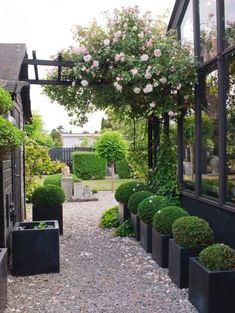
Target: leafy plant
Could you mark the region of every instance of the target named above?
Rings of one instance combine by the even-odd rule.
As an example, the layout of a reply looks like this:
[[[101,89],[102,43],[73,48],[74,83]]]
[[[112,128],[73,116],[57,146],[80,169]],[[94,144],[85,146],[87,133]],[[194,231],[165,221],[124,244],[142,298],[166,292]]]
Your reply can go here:
[[[4,115],[5,114],[10,110],[12,109],[13,105],[13,101],[12,101],[10,93],[4,88],[1,85],[0,87],[0,115]]]
[[[183,208],[175,206],[168,206],[156,212],[153,218],[152,226],[155,229],[159,232],[163,234],[168,234],[172,236],[172,226],[175,221],[179,218],[184,216],[188,216],[188,214]]]
[[[172,231],[173,237],[176,243],[180,246],[185,248],[194,249],[200,249],[204,248],[208,246],[214,242],[214,237],[213,232],[209,225],[205,220],[195,216],[189,216],[185,217],[182,217],[178,219],[173,223],[172,227]]]
[[[100,220],[99,225],[101,228],[106,229],[115,228],[119,226],[119,222],[118,215],[119,213],[118,206],[113,206],[115,207],[110,208],[104,212]]]
[[[95,194],[99,193],[98,192],[98,190],[96,189],[92,189],[92,193]]]
[[[93,152],[74,152],[72,155],[73,173],[77,176],[81,178],[81,179],[88,180],[92,178],[97,179],[103,179],[105,176],[106,163],[104,159],[100,157],[97,153]]]
[[[45,178],[43,184],[46,185],[55,185],[61,187],[61,179],[63,175],[64,174],[60,173],[58,174],[54,174],[49,176]],[[73,178],[73,182],[79,182],[81,181],[76,175],[72,174],[69,175]]]
[[[136,192],[130,196],[128,203],[128,207],[130,211],[134,214],[137,214],[137,210],[139,203],[143,201],[144,199],[149,198],[152,194],[152,192],[148,191],[138,191],[140,192]]]
[[[54,226],[52,225],[46,224],[48,223],[40,222],[39,224],[34,227],[34,229],[54,229]]]
[[[235,270],[235,250],[228,246],[229,245],[221,244],[217,243],[210,246],[201,251],[199,255],[199,262],[209,270],[212,271],[233,270]]]
[[[151,224],[155,213],[161,209],[162,209],[165,207],[170,205],[170,200],[165,197],[157,195],[153,195],[148,198],[145,199],[138,205],[137,214],[142,221],[148,224]]]
[[[119,177],[119,178],[123,179],[128,178],[130,178],[131,174],[130,173],[130,167],[128,161],[125,159],[121,160],[116,162],[116,170]]]
[[[134,181],[130,181],[119,186],[116,191],[115,194],[115,199],[119,202],[123,203],[127,205],[130,197],[133,193],[144,190],[149,190],[149,189],[146,183],[142,182]]]
[[[65,200],[65,195],[63,191],[60,187],[53,185],[48,185],[44,186],[41,186],[35,189],[32,196],[32,202],[34,206],[42,207],[43,206],[45,207],[58,206],[63,204]]]
[[[23,143],[24,139],[24,133],[9,121],[2,116],[0,116],[0,153],[3,153],[17,148]]]
[[[128,220],[127,220],[124,222],[119,226],[118,226],[114,232],[114,236],[125,237],[134,237],[135,235],[135,234],[131,225],[130,221]]]

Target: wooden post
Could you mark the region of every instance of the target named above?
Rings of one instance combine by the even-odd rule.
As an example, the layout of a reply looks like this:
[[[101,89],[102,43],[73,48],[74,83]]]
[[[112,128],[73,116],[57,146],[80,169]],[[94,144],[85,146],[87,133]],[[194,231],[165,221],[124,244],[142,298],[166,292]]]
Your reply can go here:
[[[114,163],[111,164],[112,172],[112,186],[111,189],[113,193],[114,191],[114,180],[115,170]]]

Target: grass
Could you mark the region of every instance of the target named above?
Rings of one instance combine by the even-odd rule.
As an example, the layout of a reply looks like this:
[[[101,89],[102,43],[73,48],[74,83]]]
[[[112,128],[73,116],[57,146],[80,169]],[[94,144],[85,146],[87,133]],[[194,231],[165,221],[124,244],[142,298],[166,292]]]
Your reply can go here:
[[[111,190],[111,179],[103,179],[101,180],[83,180],[82,182],[83,186],[88,186],[92,189],[96,189],[97,191],[110,190]],[[127,182],[131,180],[132,179],[122,179],[116,178],[114,182],[114,186],[115,190],[122,184]]]

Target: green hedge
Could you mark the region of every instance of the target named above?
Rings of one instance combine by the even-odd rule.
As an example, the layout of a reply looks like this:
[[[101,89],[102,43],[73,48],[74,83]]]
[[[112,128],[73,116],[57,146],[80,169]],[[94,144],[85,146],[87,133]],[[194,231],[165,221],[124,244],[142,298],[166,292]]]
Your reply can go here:
[[[130,176],[130,167],[127,161],[127,160],[124,159],[124,160],[117,161],[116,164],[116,170],[119,177],[119,178],[123,179],[130,178],[131,174]]]
[[[95,179],[103,179],[105,176],[106,165],[106,161],[98,156],[98,154],[94,152],[75,152],[72,154],[73,174],[74,174],[82,179],[87,180],[94,178]]]
[[[43,183],[45,185],[55,185],[61,187],[61,179],[63,175],[64,174],[61,173],[57,174],[51,175],[46,178],[45,179]],[[75,182],[79,182],[80,180],[76,175],[72,174],[69,175],[73,178],[74,183]]]
[[[35,189],[32,195],[32,201],[33,205],[37,206],[41,206],[48,207],[55,206],[63,204],[65,200],[65,196],[64,192],[60,187],[53,185],[48,185],[44,186],[41,186]]]

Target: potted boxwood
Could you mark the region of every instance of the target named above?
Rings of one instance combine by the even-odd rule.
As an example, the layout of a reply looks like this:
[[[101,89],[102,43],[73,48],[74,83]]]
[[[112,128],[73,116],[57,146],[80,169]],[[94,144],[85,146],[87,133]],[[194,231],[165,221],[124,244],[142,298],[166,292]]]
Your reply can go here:
[[[139,203],[143,201],[145,199],[151,196],[153,194],[149,191],[138,191],[140,192],[136,192],[130,196],[128,203],[128,207],[130,211],[131,215],[131,222],[135,235],[136,240],[139,241],[140,239],[140,220],[137,214],[137,210]]]
[[[46,221],[42,222],[37,221],[33,222],[20,222],[15,224],[12,233],[12,273],[16,276],[21,276],[48,273],[57,273],[60,271],[59,252],[59,230],[58,221]]]
[[[188,214],[183,208],[175,206],[168,206],[156,212],[153,218],[152,227],[152,258],[157,262],[160,267],[167,268],[168,266],[168,258],[169,244],[169,240],[172,236],[172,226],[175,221],[179,218],[184,216],[188,216]]]
[[[230,313],[234,313],[235,303],[234,291],[235,289],[235,250],[224,244],[214,244],[201,251],[198,258],[190,258],[189,265],[189,301],[195,306],[199,313],[219,313],[223,312]]]
[[[63,234],[63,204],[65,200],[65,195],[63,191],[60,187],[53,185],[44,185],[46,186],[41,186],[35,189],[32,196],[33,210],[33,221],[44,220],[58,220],[59,224],[60,234]]]
[[[7,249],[0,248],[0,312],[4,312],[6,306],[7,300],[7,272],[8,274],[7,265]]]
[[[142,182],[134,181],[130,181],[119,186],[116,191],[115,194],[115,198],[119,203],[119,221],[121,225],[125,220],[130,219],[130,212],[128,208],[128,202],[131,195],[136,192],[144,190],[148,190],[148,187],[146,183]]]
[[[169,239],[169,275],[173,282],[180,288],[188,288],[188,273],[189,257],[193,257],[198,256],[199,252],[204,248],[210,245],[214,242],[214,237],[213,232],[208,223],[204,220],[198,217],[194,216],[189,216],[185,217],[182,217],[178,219],[173,223],[172,228],[173,239]]]
[[[154,195],[153,195],[148,198],[144,199],[138,206],[137,210],[137,214],[140,219],[140,243],[142,247],[147,251],[145,252],[151,253],[152,251],[152,222],[154,214],[161,209],[169,205],[170,204],[168,199],[162,196]]]

